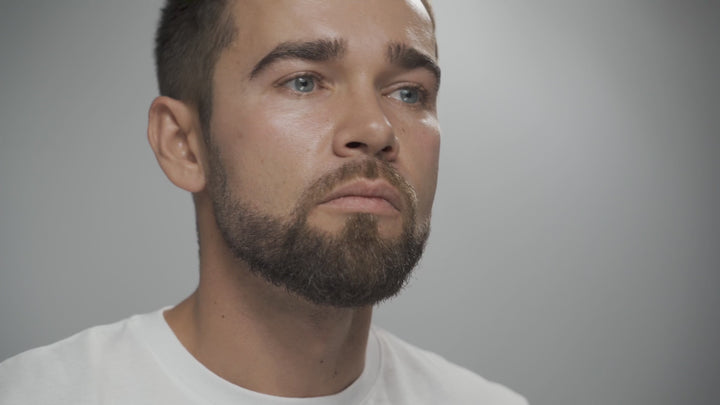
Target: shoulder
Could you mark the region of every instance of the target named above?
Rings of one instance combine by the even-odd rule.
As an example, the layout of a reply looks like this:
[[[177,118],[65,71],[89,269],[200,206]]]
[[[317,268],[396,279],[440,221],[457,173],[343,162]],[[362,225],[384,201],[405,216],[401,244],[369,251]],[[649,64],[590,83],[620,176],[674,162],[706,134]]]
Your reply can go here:
[[[398,392],[392,395],[415,395],[420,403],[486,404],[491,405],[524,405],[528,403],[523,397],[502,385],[490,381],[465,368],[452,363],[435,353],[422,349],[410,344],[390,333],[378,328],[373,328],[373,333],[377,338],[381,349],[383,376],[390,385],[400,389],[406,389],[411,392]]]
[[[134,319],[148,315],[137,316],[112,324],[93,327],[58,342],[21,353],[0,363],[0,403],[7,404],[36,403],[63,403],[61,398],[80,398],[93,396],[88,390],[99,380],[109,377],[107,370],[114,369],[113,365],[121,363],[130,356],[136,355],[137,339],[132,330]]]
[[[15,377],[26,370],[45,374],[56,373],[60,377],[67,377],[66,373],[60,373],[70,367],[76,368],[89,366],[100,361],[111,352],[108,348],[118,344],[123,341],[131,318],[116,323],[92,327],[67,338],[49,345],[40,347],[23,352],[0,363],[0,376],[4,378]]]

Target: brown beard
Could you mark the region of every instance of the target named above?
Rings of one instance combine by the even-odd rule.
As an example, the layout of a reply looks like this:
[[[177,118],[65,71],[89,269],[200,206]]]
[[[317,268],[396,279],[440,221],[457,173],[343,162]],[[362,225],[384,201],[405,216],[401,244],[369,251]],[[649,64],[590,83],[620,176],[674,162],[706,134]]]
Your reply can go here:
[[[228,187],[227,174],[220,162],[219,150],[212,148],[210,192],[217,225],[226,244],[237,258],[247,263],[251,271],[269,282],[316,304],[338,307],[355,307],[371,305],[396,295],[406,283],[411,272],[421,257],[429,231],[429,221],[416,222],[416,197],[413,189],[392,166],[383,161],[372,159],[351,162],[320,178],[303,193],[289,220],[284,221],[256,211],[243,204]],[[397,238],[384,238],[379,235],[377,217],[367,213],[350,214],[339,235],[330,235],[307,225],[307,218],[311,210],[336,186],[351,179],[363,177],[370,179],[382,177],[399,191],[405,201],[403,212],[403,230]]]

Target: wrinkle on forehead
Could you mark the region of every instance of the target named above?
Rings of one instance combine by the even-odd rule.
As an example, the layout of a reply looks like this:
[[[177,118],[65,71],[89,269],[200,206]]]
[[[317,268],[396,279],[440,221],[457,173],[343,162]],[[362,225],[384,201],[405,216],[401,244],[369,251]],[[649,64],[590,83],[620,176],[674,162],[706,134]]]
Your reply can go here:
[[[243,54],[259,60],[270,50],[284,43],[313,41],[319,38],[337,38],[343,41],[347,49],[351,43],[362,48],[379,39],[388,31],[386,40],[411,44],[430,56],[437,57],[436,42],[431,18],[423,0],[368,0],[364,7],[358,8],[358,0],[233,0],[231,8],[239,33],[231,47]],[[259,50],[258,55],[251,55],[246,52],[253,49]],[[374,24],[378,24],[377,29],[370,28]],[[367,15],[371,20],[362,20]]]
[[[425,19],[430,24],[432,24],[432,20],[430,16],[429,12],[421,0],[405,0],[407,4]]]
[[[428,9],[422,0],[403,0],[408,7],[414,11],[417,16],[421,21],[421,23],[408,24],[406,31],[407,36],[421,43],[425,43],[429,46],[429,50],[433,50],[433,54],[437,59],[437,44],[435,36],[435,32],[433,19],[431,17]]]

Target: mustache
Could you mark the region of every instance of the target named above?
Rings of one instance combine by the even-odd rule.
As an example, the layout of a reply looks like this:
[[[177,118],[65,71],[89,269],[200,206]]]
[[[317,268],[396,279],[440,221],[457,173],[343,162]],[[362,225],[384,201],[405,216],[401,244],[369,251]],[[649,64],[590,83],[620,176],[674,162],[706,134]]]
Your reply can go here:
[[[300,204],[297,208],[297,213],[305,215],[311,210],[313,206],[320,202],[322,198],[339,185],[353,179],[364,178],[371,180],[381,178],[398,190],[405,201],[407,207],[414,211],[417,199],[415,190],[395,168],[387,162],[376,158],[367,159],[348,162],[324,175],[311,184],[303,193],[299,200]]]

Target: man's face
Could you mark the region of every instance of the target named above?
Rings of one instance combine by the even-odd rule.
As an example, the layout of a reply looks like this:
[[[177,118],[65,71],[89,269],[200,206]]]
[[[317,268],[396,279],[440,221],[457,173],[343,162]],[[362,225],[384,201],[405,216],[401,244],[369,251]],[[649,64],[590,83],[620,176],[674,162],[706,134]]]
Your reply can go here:
[[[436,112],[438,78],[434,66],[435,41],[429,17],[419,0],[331,0],[238,0],[232,7],[238,39],[219,56],[213,82],[213,113],[210,124],[210,193],[219,229],[231,250],[265,278],[317,303],[344,306],[367,305],[396,294],[420,256],[427,232],[436,182],[440,138]]]

